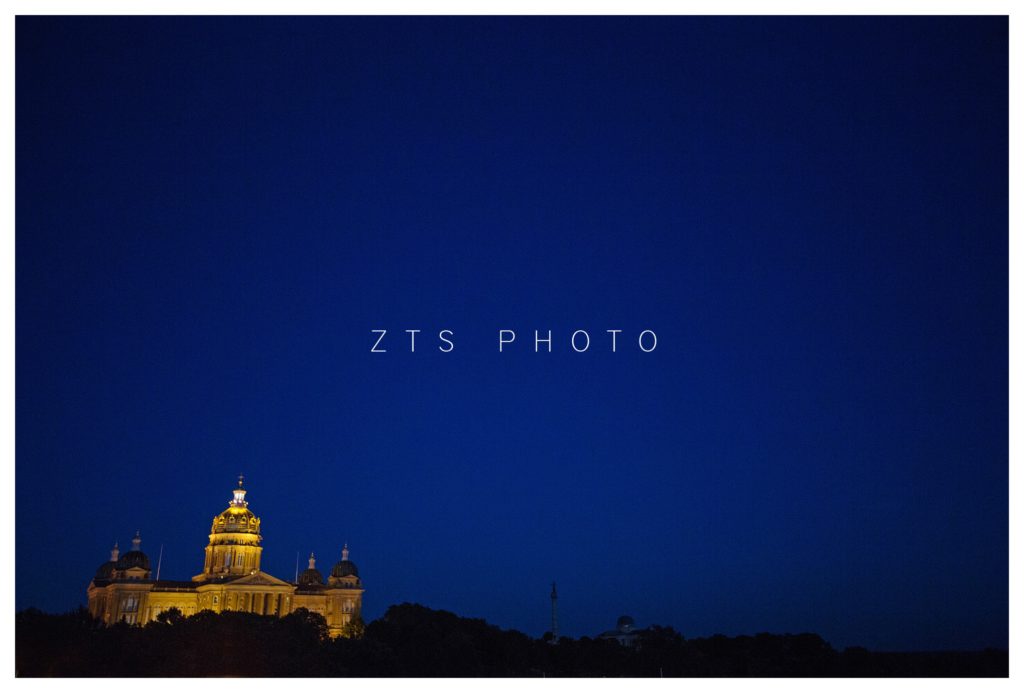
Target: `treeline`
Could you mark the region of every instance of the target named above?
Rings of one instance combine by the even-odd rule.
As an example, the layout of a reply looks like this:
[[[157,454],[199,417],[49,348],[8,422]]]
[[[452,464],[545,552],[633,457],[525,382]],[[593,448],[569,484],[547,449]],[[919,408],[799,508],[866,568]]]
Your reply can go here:
[[[105,628],[82,609],[61,615],[45,614],[35,609],[16,614],[16,667],[18,676],[189,676],[247,676],[274,677],[345,676],[368,677],[403,676],[556,676],[620,677],[739,676],[1008,676],[1008,654],[1004,651],[921,653],[875,653],[857,647],[838,652],[816,634],[772,635],[686,639],[671,628],[655,626],[641,633],[638,648],[624,647],[613,641],[563,638],[554,644],[467,618],[413,604],[392,605],[382,618],[350,630],[351,638],[328,639],[324,618],[302,609],[281,619],[238,612],[202,612],[186,619],[174,611],[141,628],[122,624]]]

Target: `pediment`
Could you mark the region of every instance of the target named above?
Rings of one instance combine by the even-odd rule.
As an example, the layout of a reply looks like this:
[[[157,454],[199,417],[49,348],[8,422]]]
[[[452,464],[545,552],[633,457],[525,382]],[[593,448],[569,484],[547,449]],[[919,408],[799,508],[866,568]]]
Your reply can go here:
[[[261,571],[257,571],[249,575],[242,576],[235,580],[233,580],[229,583],[231,586],[240,585],[251,585],[274,586],[291,587],[292,585],[269,574]]]

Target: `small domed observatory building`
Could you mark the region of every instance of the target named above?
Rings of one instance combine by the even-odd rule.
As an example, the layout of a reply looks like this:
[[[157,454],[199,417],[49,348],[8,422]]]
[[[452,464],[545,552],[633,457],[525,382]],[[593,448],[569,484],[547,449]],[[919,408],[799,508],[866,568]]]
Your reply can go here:
[[[605,640],[613,640],[624,646],[631,647],[636,647],[642,634],[647,630],[640,630],[636,629],[635,620],[630,616],[624,615],[617,618],[616,629],[603,632],[596,637]]]
[[[242,476],[227,509],[214,517],[205,551],[203,570],[189,581],[159,580],[153,578],[148,557],[141,549],[141,535],[136,531],[131,550],[121,555],[116,541],[108,561],[100,565],[87,590],[90,614],[108,624],[124,621],[129,624],[142,624],[155,619],[162,612],[175,607],[188,617],[202,610],[221,611],[246,611],[264,615],[283,616],[301,607],[320,614],[326,619],[330,634],[335,637],[343,634],[346,624],[360,616],[363,587],[355,564],[350,560],[347,543],[342,550],[341,559],[333,568],[326,582],[315,566],[315,557],[311,553],[308,567],[291,583],[261,571],[262,538],[259,518],[249,509]]]

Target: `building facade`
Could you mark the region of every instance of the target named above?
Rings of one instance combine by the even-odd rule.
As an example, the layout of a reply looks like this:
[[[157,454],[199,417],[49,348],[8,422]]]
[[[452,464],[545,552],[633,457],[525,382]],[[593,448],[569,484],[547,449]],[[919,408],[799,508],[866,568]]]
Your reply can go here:
[[[213,518],[202,572],[187,581],[153,579],[149,558],[141,549],[141,538],[138,531],[132,541],[132,550],[121,554],[116,543],[107,562],[100,565],[88,588],[88,607],[91,614],[106,623],[145,624],[173,607],[187,617],[203,610],[220,611],[245,611],[264,615],[283,616],[301,607],[320,614],[326,619],[331,637],[343,636],[347,624],[360,617],[363,587],[356,565],[350,560],[347,545],[342,550],[341,561],[334,565],[327,580],[315,566],[315,556],[310,555],[308,568],[298,575],[295,582],[284,581],[260,570],[262,548],[259,518],[248,508],[241,476],[228,508]]]

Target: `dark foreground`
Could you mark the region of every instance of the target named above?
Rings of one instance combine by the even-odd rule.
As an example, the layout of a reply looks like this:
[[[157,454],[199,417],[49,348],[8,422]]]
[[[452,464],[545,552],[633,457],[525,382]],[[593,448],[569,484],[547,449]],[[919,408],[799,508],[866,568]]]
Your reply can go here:
[[[187,619],[174,612],[144,627],[117,626],[106,628],[93,621],[84,609],[60,616],[31,610],[18,613],[16,621],[16,664],[18,676],[373,676],[563,676],[623,677],[810,676],[843,677],[874,676],[953,676],[1004,677],[1008,675],[1007,651],[915,653],[880,653],[852,647],[838,653],[816,634],[772,635],[686,639],[670,628],[648,628],[636,649],[601,640],[561,638],[557,645],[449,613],[409,604],[391,607],[383,617],[351,632],[353,638],[328,639],[323,617],[301,610],[282,619],[235,612],[203,612]]]

